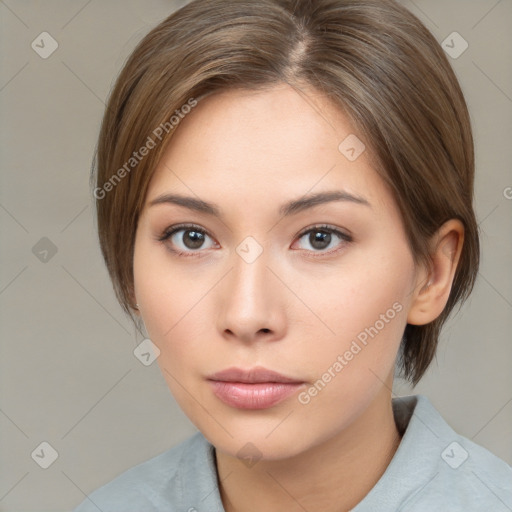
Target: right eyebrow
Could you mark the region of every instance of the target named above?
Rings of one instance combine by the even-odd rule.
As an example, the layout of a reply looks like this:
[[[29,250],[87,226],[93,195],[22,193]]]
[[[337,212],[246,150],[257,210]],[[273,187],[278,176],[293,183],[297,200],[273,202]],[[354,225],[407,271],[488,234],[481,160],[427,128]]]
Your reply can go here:
[[[176,204],[183,207],[218,217],[222,217],[219,207],[217,205],[189,196],[184,196],[176,194],[164,194],[151,201],[149,205],[152,206],[160,204]]]

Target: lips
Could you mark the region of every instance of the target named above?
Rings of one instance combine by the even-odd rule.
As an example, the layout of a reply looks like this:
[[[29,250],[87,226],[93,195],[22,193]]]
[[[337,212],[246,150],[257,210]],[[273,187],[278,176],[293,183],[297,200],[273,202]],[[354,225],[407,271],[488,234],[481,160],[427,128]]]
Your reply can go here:
[[[207,378],[214,394],[223,402],[235,408],[244,409],[266,409],[278,404],[295,393],[298,389],[304,385],[304,381],[288,377],[268,369],[260,367],[249,369],[231,368],[215,373]]]
[[[284,376],[278,373],[262,367],[257,367],[247,370],[236,368],[230,368],[216,373],[209,377],[210,380],[228,382],[257,383],[271,382],[276,383],[301,383],[302,381]]]

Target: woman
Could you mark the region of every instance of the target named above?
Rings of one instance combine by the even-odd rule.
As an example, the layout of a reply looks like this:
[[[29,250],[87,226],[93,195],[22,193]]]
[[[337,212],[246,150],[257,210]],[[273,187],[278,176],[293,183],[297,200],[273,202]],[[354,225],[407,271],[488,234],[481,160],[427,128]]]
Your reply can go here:
[[[422,24],[403,7],[391,0],[195,0],[166,19],[144,38],[127,61],[110,96],[99,139],[94,191],[101,248],[121,306],[147,331],[159,365],[173,395],[199,432],[187,441],[127,471],[90,495],[75,511],[311,511],[484,510],[512,510],[512,468],[491,453],[454,432],[424,395],[391,398],[395,366],[416,385],[434,357],[441,327],[456,304],[469,297],[479,266],[479,239],[473,207],[474,153],[469,116],[460,86],[440,46]]]

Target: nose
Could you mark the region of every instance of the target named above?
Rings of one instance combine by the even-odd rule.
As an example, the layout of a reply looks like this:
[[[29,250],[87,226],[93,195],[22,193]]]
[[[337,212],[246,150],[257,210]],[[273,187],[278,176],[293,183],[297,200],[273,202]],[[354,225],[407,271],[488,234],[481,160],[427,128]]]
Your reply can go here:
[[[233,265],[231,270],[224,279],[216,297],[216,314],[219,329],[225,339],[247,343],[255,342],[259,340],[274,341],[284,337],[286,328],[286,299],[284,286],[279,279],[275,276],[276,270],[269,267],[269,263],[265,251],[254,261],[248,262],[236,252],[233,256]]]

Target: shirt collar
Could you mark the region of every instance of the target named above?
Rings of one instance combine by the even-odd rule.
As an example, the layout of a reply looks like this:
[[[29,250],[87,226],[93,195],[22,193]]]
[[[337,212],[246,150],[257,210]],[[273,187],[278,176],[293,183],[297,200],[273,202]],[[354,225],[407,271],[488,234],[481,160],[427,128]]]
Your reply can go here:
[[[441,442],[448,442],[453,432],[424,394],[392,398],[392,405],[396,426],[403,435],[399,446],[386,470],[377,483],[355,508],[351,512],[362,512],[378,510],[382,512],[396,512],[407,499],[418,491],[418,482],[428,482],[435,477],[439,454],[428,447]],[[220,495],[214,448],[199,431],[191,440],[190,449],[183,453],[180,462],[181,509],[188,512],[225,512]]]

